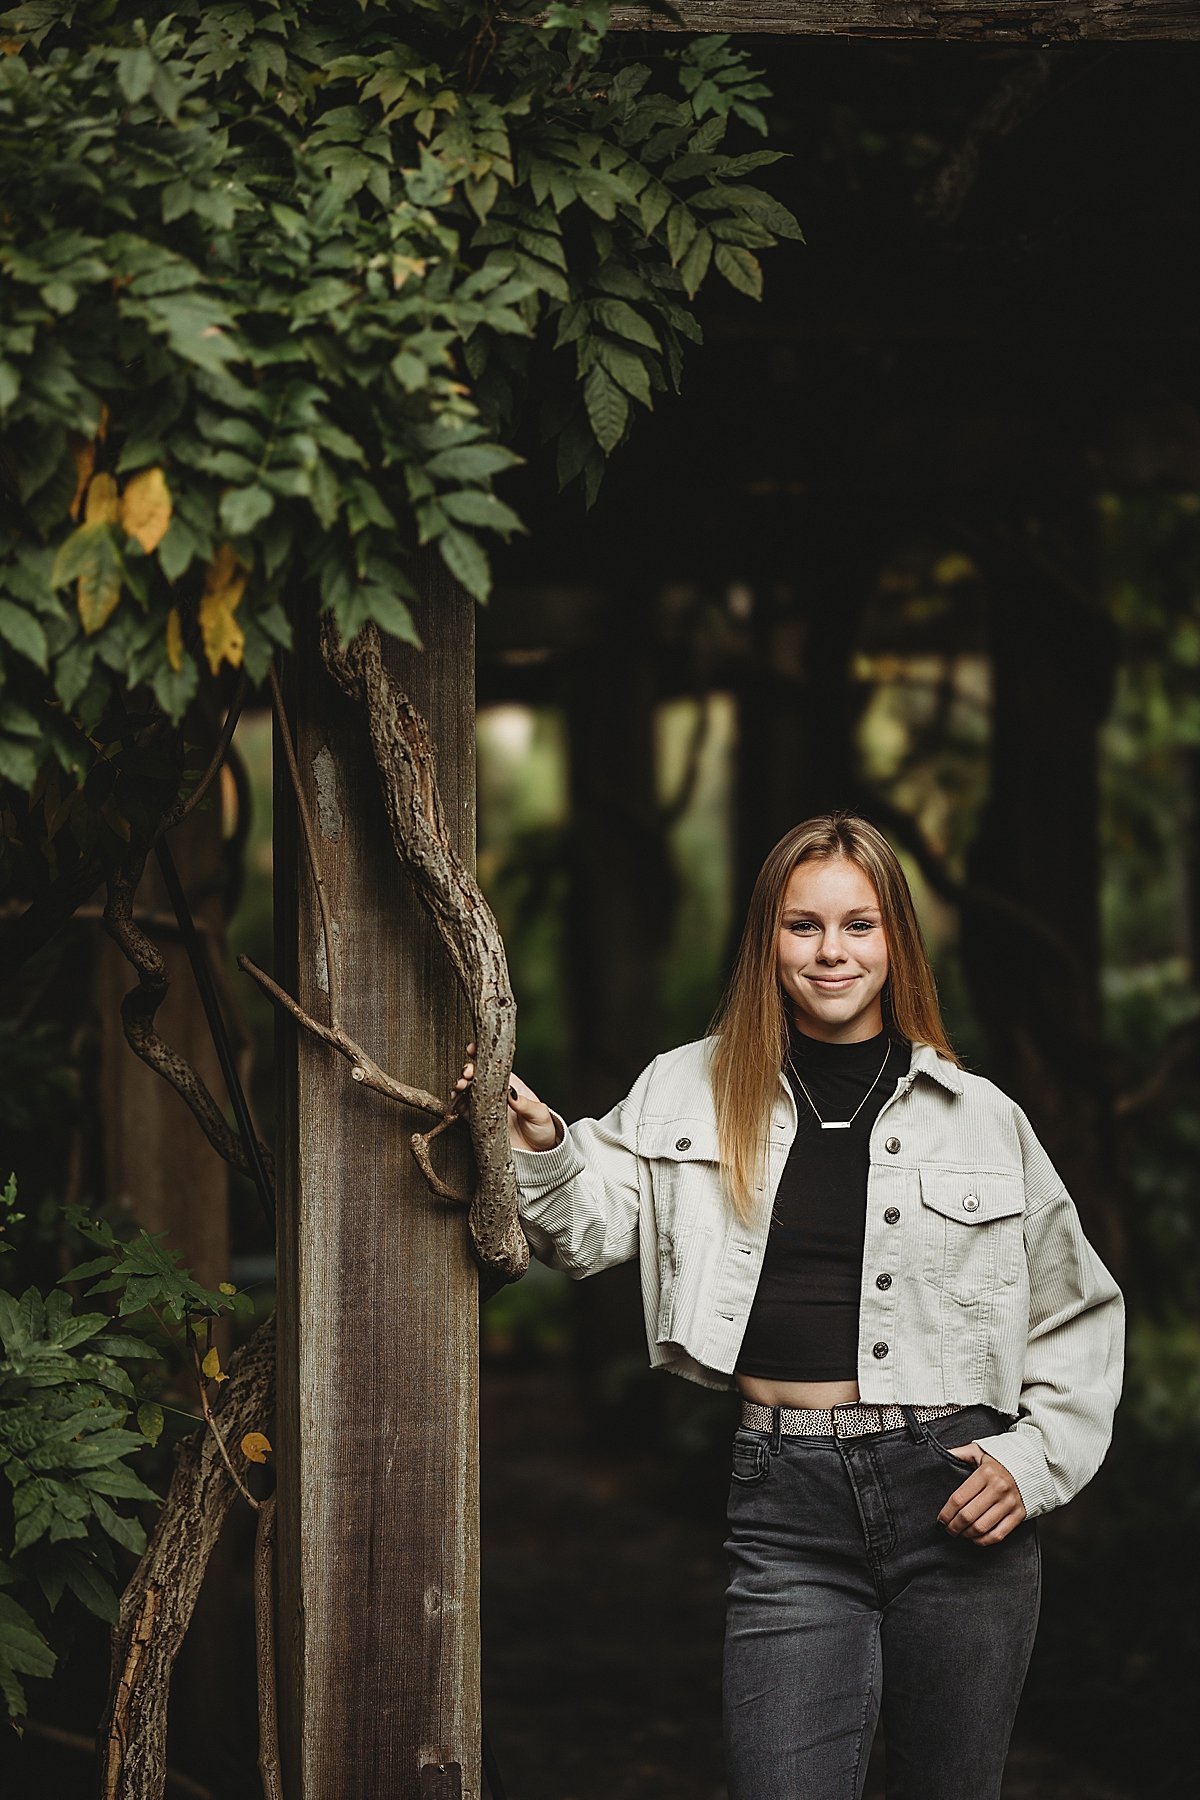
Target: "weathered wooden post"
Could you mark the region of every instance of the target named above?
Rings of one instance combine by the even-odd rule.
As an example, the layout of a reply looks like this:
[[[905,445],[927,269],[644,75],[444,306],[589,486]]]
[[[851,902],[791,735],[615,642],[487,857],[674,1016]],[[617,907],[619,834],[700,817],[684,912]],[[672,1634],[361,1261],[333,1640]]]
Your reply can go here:
[[[278,1019],[278,1667],[283,1788],[288,1800],[477,1800],[480,1790],[478,1583],[478,1281],[462,1209],[435,1198],[416,1167],[408,1137],[431,1122],[354,1082],[344,1059],[282,1014]],[[325,671],[314,628],[297,626],[296,652],[283,671],[283,689],[333,917],[344,1025],[385,1069],[437,1093],[453,1084],[472,1028],[456,978],[390,841],[365,718]],[[431,557],[416,572],[423,599],[414,612],[425,650],[386,641],[384,661],[430,723],[447,822],[459,856],[475,867],[474,604]],[[326,1019],[325,956],[319,911],[278,740],[275,779],[276,975],[315,1019]],[[458,1191],[470,1191],[467,1136],[459,1127],[436,1140],[434,1158]]]

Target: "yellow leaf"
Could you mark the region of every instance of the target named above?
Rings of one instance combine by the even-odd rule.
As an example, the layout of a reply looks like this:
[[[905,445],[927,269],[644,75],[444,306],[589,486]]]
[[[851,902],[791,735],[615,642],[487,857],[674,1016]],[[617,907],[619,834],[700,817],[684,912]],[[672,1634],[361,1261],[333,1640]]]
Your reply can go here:
[[[207,1378],[222,1381],[229,1377],[220,1370],[218,1349],[214,1346],[208,1350],[201,1363],[202,1372]]]
[[[134,538],[148,554],[156,549],[168,529],[172,514],[171,497],[161,468],[155,467],[140,472],[130,480],[122,497],[120,521],[128,535]]]
[[[121,570],[111,532],[104,522],[92,521],[79,528],[80,533],[88,533],[87,554],[80,563],[76,591],[78,612],[85,634],[91,635],[102,628],[118,604],[121,591]],[[112,478],[95,477],[95,481]]]
[[[77,481],[74,495],[69,510],[71,518],[78,518],[79,510],[84,494],[93,475],[95,462],[95,444],[89,441],[75,440],[72,446],[72,453],[77,473]]]
[[[179,672],[183,666],[184,652],[181,624],[178,608],[173,606],[168,615],[166,627],[166,654],[171,667],[175,672]]]
[[[114,523],[120,518],[120,505],[117,484],[113,476],[105,472],[93,476],[88,486],[85,510],[85,523]]]
[[[267,1454],[271,1451],[272,1447],[267,1437],[262,1432],[251,1432],[244,1435],[241,1440],[241,1449],[249,1461],[257,1463],[265,1463]]]
[[[245,636],[233,617],[245,590],[246,574],[237,560],[231,547],[227,544],[222,546],[208,570],[199,612],[199,618],[205,651],[211,671],[215,674],[224,660],[236,667],[241,665]]]
[[[237,1292],[236,1285],[226,1282],[221,1282],[219,1285],[219,1292],[231,1295]]]

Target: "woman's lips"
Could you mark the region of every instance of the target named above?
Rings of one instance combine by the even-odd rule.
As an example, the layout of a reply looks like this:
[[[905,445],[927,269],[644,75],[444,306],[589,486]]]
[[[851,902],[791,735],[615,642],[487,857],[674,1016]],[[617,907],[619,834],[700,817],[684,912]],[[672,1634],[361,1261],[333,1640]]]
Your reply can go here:
[[[833,992],[839,991],[849,986],[858,977],[848,976],[847,977],[835,978],[806,977],[810,984],[822,990]]]

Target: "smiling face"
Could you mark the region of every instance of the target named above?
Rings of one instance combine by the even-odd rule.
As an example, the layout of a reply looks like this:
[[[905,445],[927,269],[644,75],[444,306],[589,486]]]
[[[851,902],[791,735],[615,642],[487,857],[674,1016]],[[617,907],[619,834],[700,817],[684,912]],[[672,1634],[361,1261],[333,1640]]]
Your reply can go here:
[[[831,1042],[852,1042],[875,1036],[883,1027],[881,992],[888,973],[888,953],[878,898],[872,883],[857,863],[843,855],[808,859],[794,867],[786,887],[778,943],[778,978],[797,1029],[809,1036]]]

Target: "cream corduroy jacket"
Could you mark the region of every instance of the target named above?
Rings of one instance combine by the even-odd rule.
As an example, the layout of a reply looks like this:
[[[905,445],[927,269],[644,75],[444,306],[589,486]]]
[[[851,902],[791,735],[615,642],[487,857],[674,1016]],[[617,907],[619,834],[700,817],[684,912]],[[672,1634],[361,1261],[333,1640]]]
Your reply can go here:
[[[977,1440],[1013,1474],[1030,1517],[1068,1501],[1095,1473],[1107,1451],[1123,1376],[1124,1306],[1117,1284],[1083,1233],[1075,1205],[1020,1107],[986,1078],[961,1070],[927,1045],[914,1045],[908,1072],[881,1108],[871,1132],[858,1348],[858,1385],[864,1402],[988,1404],[1013,1418],[1007,1432]],[[521,1220],[535,1256],[576,1278],[638,1256],[650,1363],[708,1386],[728,1389],[758,1283],[776,1188],[798,1126],[794,1097],[781,1073],[759,1212],[753,1224],[740,1223],[723,1191],[717,1157],[716,1117],[706,1065],[714,1039],[706,1037],[656,1057],[607,1116],[562,1125],[562,1142],[546,1151],[515,1150]]]

